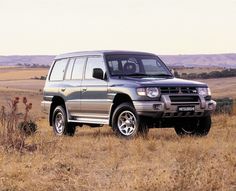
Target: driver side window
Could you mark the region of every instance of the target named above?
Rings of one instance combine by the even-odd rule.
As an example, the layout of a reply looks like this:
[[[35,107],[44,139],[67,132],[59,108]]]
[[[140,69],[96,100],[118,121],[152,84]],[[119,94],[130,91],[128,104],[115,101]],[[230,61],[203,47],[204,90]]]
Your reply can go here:
[[[106,70],[105,69],[105,64],[102,57],[88,57],[86,68],[85,75],[85,79],[94,79],[93,76],[93,69],[96,68],[101,68],[105,74]]]

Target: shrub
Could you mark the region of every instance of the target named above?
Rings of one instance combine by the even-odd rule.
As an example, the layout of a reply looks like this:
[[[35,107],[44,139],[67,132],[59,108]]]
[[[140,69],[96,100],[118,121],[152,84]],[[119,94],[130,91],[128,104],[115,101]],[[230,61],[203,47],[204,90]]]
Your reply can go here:
[[[226,98],[216,99],[217,104],[216,109],[215,113],[216,112],[217,113],[229,114],[233,114],[234,102],[232,98],[228,98],[228,97]]]
[[[26,140],[27,136],[37,131],[37,126],[35,123],[28,119],[29,112],[32,108],[32,103],[27,103],[27,100],[24,96],[23,101],[25,105],[25,112],[23,115],[23,121],[19,122],[20,118],[20,114],[18,112],[18,106],[20,99],[19,97],[15,97],[14,99],[10,101],[8,105],[9,105],[10,110],[8,113],[3,105],[1,108],[0,119],[1,125],[0,127],[2,127],[0,133],[0,143],[1,145],[6,151],[15,150],[22,152],[24,150],[28,150],[33,151],[37,149],[36,145],[28,145],[26,144]]]

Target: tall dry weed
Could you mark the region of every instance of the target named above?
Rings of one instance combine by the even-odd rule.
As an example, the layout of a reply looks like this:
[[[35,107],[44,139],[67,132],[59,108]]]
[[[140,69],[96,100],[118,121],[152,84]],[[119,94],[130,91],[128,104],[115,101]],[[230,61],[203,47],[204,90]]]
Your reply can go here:
[[[23,122],[18,122],[20,121],[21,113],[18,113],[18,106],[20,99],[19,97],[15,97],[15,98],[11,100],[8,104],[9,108],[9,111],[6,111],[6,109],[3,105],[1,108],[0,119],[1,123],[0,126],[0,145],[8,152],[12,150],[16,150],[22,152],[24,151],[22,150],[32,150],[32,151],[36,148],[35,145],[27,145],[26,142],[27,134],[23,132],[19,125],[26,124],[28,124],[28,120],[27,122],[29,111],[32,107],[32,104],[26,104],[26,109]],[[25,99],[23,99],[23,102],[25,102]]]

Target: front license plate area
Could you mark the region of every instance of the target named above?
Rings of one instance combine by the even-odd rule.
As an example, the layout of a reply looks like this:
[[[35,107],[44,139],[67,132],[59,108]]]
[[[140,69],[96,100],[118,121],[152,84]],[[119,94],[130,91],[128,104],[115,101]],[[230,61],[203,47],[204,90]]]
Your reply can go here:
[[[183,112],[191,112],[195,111],[195,107],[193,106],[179,106],[178,109],[178,111]]]

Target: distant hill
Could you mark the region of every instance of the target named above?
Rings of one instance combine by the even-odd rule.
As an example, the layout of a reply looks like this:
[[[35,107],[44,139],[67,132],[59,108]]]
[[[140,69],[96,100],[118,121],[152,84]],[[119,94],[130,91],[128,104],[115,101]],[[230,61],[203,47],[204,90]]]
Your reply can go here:
[[[211,67],[232,68],[236,68],[236,53],[231,53],[233,54],[210,54],[188,55],[160,55],[161,59],[169,66],[174,67]],[[52,63],[55,56],[53,55],[36,55],[24,56],[18,55],[16,56],[0,56],[0,66],[4,66],[25,65],[49,65]]]
[[[24,65],[35,65],[33,64],[40,65],[50,65],[52,63],[55,56],[53,55],[31,55],[27,56],[21,55],[16,55],[18,56],[12,55],[14,56],[0,56],[0,66],[7,66]]]
[[[209,54],[189,55],[162,55],[160,56],[163,61],[169,66],[176,67],[212,67],[231,68],[236,68],[236,53],[231,53],[233,54]]]

